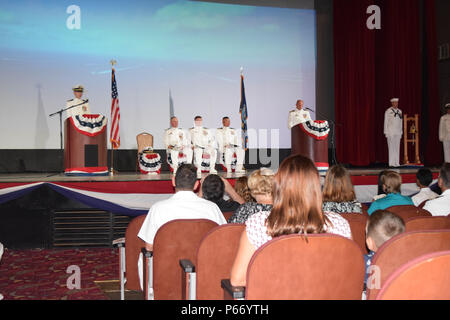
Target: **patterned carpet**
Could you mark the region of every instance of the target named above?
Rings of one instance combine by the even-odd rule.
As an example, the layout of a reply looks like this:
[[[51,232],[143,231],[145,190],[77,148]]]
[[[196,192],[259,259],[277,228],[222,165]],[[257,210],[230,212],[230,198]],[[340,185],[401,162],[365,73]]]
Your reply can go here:
[[[94,281],[104,281],[118,278],[118,251],[110,248],[93,248],[91,249],[76,249],[46,250],[40,249],[11,251],[6,249],[0,263],[0,291],[4,296],[4,300],[94,300],[109,299]],[[66,273],[67,268],[72,265],[79,266],[81,273],[81,289],[67,289],[67,281],[74,273]]]

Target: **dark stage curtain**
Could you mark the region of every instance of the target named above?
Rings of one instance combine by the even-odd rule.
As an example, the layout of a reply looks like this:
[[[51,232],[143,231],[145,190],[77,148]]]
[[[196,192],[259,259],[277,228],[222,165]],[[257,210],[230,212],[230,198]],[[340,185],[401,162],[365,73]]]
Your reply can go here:
[[[387,143],[383,131],[384,112],[390,105],[390,98],[395,97],[400,98],[400,107],[404,113],[410,115],[419,114],[421,118],[421,136],[429,134],[428,140],[433,139],[438,142],[437,133],[424,131],[440,118],[434,119],[435,115],[427,114],[424,118],[423,97],[424,88],[429,88],[427,102],[432,106],[434,100],[438,99],[437,91],[433,91],[437,86],[437,61],[435,39],[427,39],[426,43],[421,42],[422,13],[427,11],[421,10],[422,0],[379,0],[375,1],[355,0],[334,0],[335,82],[335,101],[336,122],[341,124],[336,130],[338,161],[358,166],[366,166],[376,162],[387,163],[388,158]],[[381,9],[381,30],[367,30],[366,21],[369,16],[366,12],[367,6],[377,4]],[[427,66],[436,62],[435,73],[429,72],[423,84],[423,66],[422,44],[430,53],[434,52],[427,61]],[[436,147],[428,147],[428,141],[421,140],[421,150],[428,165],[436,158]],[[426,17],[426,31],[436,34],[434,15],[429,13]],[[431,12],[434,6],[427,1],[425,6]],[[403,157],[403,142],[402,140],[401,157]]]

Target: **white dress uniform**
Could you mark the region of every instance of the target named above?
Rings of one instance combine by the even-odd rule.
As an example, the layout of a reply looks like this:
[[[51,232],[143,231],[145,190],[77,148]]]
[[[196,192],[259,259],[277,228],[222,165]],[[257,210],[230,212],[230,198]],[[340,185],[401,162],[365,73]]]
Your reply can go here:
[[[444,153],[444,158],[446,163],[450,163],[450,114],[446,114],[441,117],[439,127],[439,140],[443,143]]]
[[[401,109],[391,107],[385,111],[384,126],[384,133],[387,139],[388,146],[389,152],[389,166],[394,167],[400,166],[399,160],[400,154],[400,144],[401,138],[403,134],[403,117]]]
[[[233,158],[234,153],[236,153],[236,172],[244,172],[243,166],[245,155],[245,151],[240,145],[240,139],[237,134],[235,129],[227,127],[223,127],[216,130],[216,136],[218,147],[220,157],[224,157],[225,166],[228,173],[232,173],[231,165]]]
[[[92,113],[90,111],[89,104],[88,102],[82,103],[87,100],[83,99],[74,98],[67,101],[66,106],[66,108],[76,105],[80,105],[78,106],[70,109],[66,111],[68,117],[79,115],[88,114]]]
[[[177,127],[172,127],[165,130],[164,139],[164,143],[166,147],[167,154],[170,154],[174,171],[174,175],[178,167],[178,161],[179,153],[181,152],[186,155],[187,163],[192,163],[192,150],[190,144],[190,139],[189,134],[182,129]],[[169,146],[173,146],[173,148],[169,150]]]
[[[296,109],[291,111],[290,110],[288,124],[289,129],[291,129],[295,126],[302,123],[312,120],[309,112],[308,111],[303,109],[299,110],[300,109]]]
[[[194,163],[197,168],[197,173],[201,173],[201,165],[204,152],[205,153],[210,155],[210,173],[217,173],[215,166],[217,158],[217,150],[215,138],[212,134],[210,130],[201,126],[196,126],[189,129],[189,133],[191,138],[191,143],[194,148]]]

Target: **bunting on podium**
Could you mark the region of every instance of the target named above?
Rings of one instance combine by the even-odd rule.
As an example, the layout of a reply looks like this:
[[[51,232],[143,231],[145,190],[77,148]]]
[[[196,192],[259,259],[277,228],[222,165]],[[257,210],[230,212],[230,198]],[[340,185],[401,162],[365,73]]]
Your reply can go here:
[[[317,140],[323,140],[327,139],[330,131],[330,127],[328,121],[318,120],[314,121],[307,121],[300,124],[300,126],[305,133],[311,137]]]
[[[83,115],[78,115],[70,117],[70,121],[76,130],[81,133],[88,136],[93,137],[98,135],[105,131],[106,127],[107,121],[106,117],[101,115],[95,114],[85,114]]]

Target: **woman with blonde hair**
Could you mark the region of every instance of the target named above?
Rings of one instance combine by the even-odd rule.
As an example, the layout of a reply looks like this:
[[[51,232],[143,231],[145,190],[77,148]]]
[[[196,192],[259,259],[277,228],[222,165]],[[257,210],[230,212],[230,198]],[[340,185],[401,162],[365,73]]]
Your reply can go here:
[[[245,285],[247,267],[254,252],[265,243],[276,237],[292,234],[305,234],[334,233],[351,239],[350,227],[347,221],[337,213],[324,213],[322,209],[322,195],[318,171],[313,162],[309,159],[299,155],[288,157],[283,161],[275,177],[273,185],[273,207],[271,211],[265,211],[254,214],[246,222],[246,229],[242,234],[238,251],[231,272],[231,284],[236,287]]]
[[[263,211],[270,211],[272,208],[272,192],[274,175],[273,171],[267,168],[262,168],[255,171],[248,177],[248,186],[250,194],[256,201],[252,202],[247,202],[241,205],[229,219],[227,223],[244,223],[251,216],[256,213]]]
[[[246,176],[242,176],[237,179],[234,186],[235,191],[243,198],[245,202],[255,202],[255,199],[252,197],[251,192],[248,185],[248,177]]]
[[[345,213],[362,213],[362,208],[361,203],[357,201],[350,175],[344,167],[340,165],[334,165],[327,173],[325,179],[323,190],[323,203],[322,207],[324,212]]]

